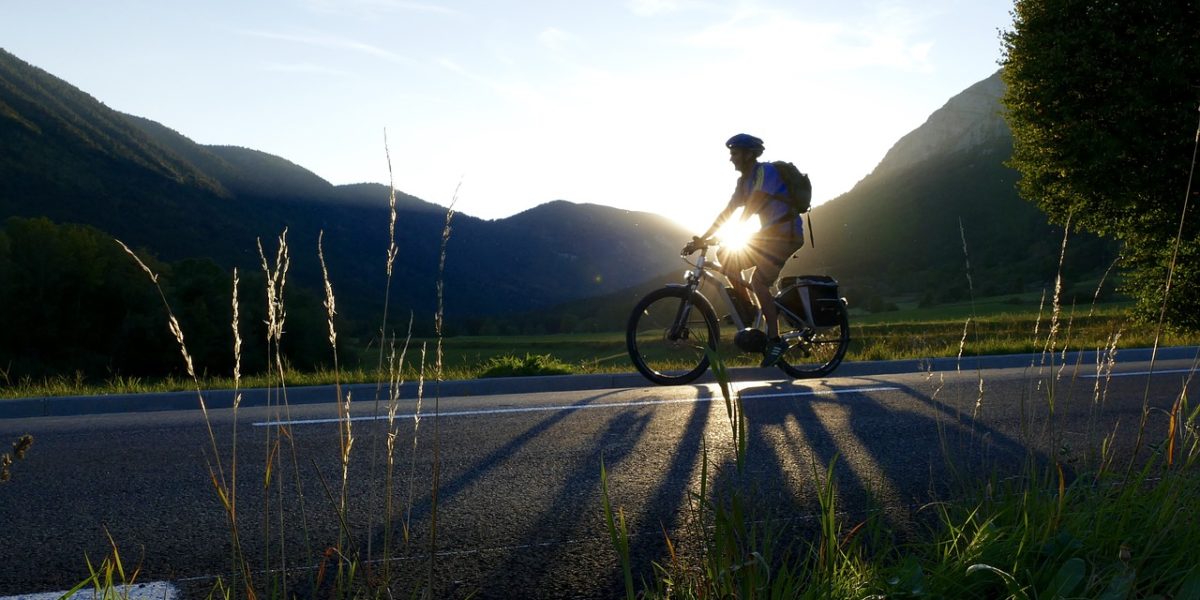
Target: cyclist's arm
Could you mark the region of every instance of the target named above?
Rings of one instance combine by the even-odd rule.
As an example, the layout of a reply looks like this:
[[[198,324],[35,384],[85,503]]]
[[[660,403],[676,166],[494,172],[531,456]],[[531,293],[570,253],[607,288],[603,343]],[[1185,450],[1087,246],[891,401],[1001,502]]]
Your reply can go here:
[[[714,234],[730,217],[743,204],[735,197],[731,198],[729,203],[716,218],[710,228],[701,236],[701,239],[710,239]],[[746,211],[743,211],[743,218],[745,217]]]

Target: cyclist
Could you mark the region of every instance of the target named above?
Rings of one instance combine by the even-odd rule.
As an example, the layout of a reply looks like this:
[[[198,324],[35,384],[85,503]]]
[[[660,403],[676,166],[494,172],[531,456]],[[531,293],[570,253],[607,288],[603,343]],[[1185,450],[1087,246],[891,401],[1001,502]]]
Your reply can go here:
[[[792,210],[786,198],[787,190],[784,182],[772,164],[757,161],[764,151],[763,139],[740,132],[726,142],[733,166],[740,174],[735,190],[728,204],[700,239],[708,239],[740,208],[740,220],[758,217],[761,227],[743,248],[732,249],[722,248],[718,254],[724,272],[734,284],[734,289],[742,301],[749,301],[744,287],[749,287],[757,298],[767,325],[768,340],[760,367],[773,366],[788,349],[788,343],[779,337],[776,308],[769,287],[778,276],[783,265],[803,244],[803,219]],[[756,267],[748,283],[742,277],[742,270]],[[695,250],[690,242],[683,250],[686,255]]]

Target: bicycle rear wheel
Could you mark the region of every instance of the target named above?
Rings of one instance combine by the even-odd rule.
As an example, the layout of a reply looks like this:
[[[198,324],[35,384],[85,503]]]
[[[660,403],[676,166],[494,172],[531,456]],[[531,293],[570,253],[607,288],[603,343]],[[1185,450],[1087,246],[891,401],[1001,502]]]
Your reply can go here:
[[[828,327],[811,328],[807,327],[800,329],[801,336],[791,341],[791,346],[776,365],[791,377],[799,379],[825,376],[834,371],[844,358],[849,342],[848,314],[844,304],[838,300],[837,307],[836,324]]]
[[[689,383],[699,377],[710,366],[706,348],[716,350],[719,337],[719,323],[709,302],[701,295],[682,287],[668,287],[651,292],[636,305],[628,321],[626,333],[627,348],[634,365],[641,374],[654,383],[662,385],[676,385]]]

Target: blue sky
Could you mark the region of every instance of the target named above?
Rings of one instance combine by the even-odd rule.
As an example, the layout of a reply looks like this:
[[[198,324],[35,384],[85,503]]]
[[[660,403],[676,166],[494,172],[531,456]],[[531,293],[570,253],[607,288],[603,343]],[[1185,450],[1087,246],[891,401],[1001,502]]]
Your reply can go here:
[[[156,120],[201,143],[245,146],[285,157],[336,184],[389,181],[384,139],[386,129],[396,189],[445,206],[458,191],[458,210],[482,218],[501,218],[558,198],[656,212],[702,229],[726,202],[736,177],[722,142],[734,133],[745,131],[766,139],[766,158],[791,160],[813,177],[817,203],[847,191],[875,166],[890,146],[958,92],[998,70],[1000,31],[1011,24],[1011,0],[760,1],[652,0],[575,1],[237,0],[113,0],[102,2],[0,0],[0,47],[68,81],[115,109]]]

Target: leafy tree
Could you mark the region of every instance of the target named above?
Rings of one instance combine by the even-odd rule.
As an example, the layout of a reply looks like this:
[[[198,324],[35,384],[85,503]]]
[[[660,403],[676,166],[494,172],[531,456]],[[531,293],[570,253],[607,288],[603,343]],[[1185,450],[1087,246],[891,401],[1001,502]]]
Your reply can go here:
[[[1200,3],[1195,0],[1016,0],[1013,29],[1002,35],[1005,50],[1003,77],[1008,87],[1004,100],[1015,143],[1011,165],[1023,174],[1018,187],[1025,198],[1036,202],[1054,223],[1067,225],[1121,241],[1126,291],[1137,300],[1140,314],[1157,316],[1189,189],[1191,207],[1195,207],[1194,167],[1200,74]],[[1168,321],[1187,328],[1200,328],[1200,220],[1193,213],[1182,220],[1182,242],[1169,300]]]
[[[0,312],[6,323],[0,330],[0,383],[50,376],[100,378],[113,375],[144,376],[183,375],[177,341],[168,333],[166,312],[157,291],[139,266],[104,232],[86,225],[58,225],[45,218],[27,219],[12,217],[0,224]],[[185,333],[189,351],[201,373],[228,375],[232,371],[231,275],[210,259],[187,259],[167,265],[139,251],[144,262],[159,275],[162,288]],[[287,363],[302,370],[331,364],[324,310],[319,299],[306,289],[294,287],[285,293],[288,317],[283,347]],[[265,285],[262,273],[243,273],[240,291],[240,328],[243,339],[242,373],[249,374],[266,370]]]
[[[0,289],[0,311],[7,323],[0,330],[0,366],[14,375],[36,377],[57,374],[97,375],[107,373],[138,374],[167,369],[165,361],[171,355],[166,329],[162,326],[161,305],[153,291],[144,284],[145,275],[106,234],[88,226],[58,226],[45,219],[9,218],[0,234],[0,272],[4,282]],[[151,261],[152,268],[163,269],[161,264]]]

